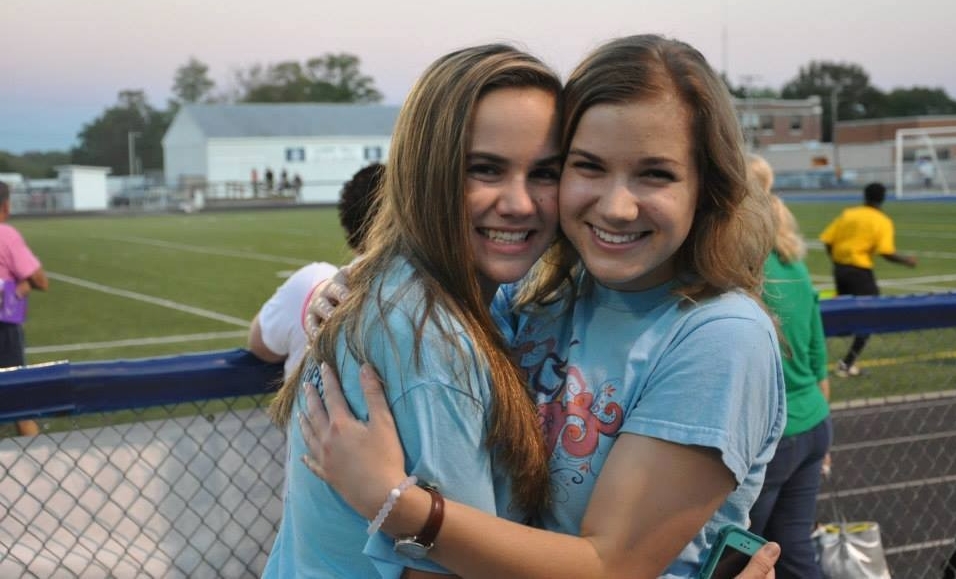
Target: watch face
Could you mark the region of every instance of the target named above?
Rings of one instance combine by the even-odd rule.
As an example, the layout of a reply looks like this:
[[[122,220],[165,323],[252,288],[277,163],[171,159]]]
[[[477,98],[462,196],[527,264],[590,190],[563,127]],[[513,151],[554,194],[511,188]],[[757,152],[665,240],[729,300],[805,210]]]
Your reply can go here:
[[[423,559],[428,555],[429,548],[421,544],[416,542],[412,539],[402,539],[396,541],[394,545],[394,552],[413,559]]]

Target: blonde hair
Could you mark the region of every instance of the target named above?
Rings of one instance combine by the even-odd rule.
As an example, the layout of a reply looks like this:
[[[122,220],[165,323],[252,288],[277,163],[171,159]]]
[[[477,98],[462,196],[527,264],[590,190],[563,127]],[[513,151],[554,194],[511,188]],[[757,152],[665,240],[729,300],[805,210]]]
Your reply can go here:
[[[805,240],[801,234],[795,217],[779,196],[772,194],[772,215],[775,228],[774,250],[785,264],[801,260],[805,257],[807,249]]]
[[[758,186],[765,192],[769,194],[772,190],[774,181],[774,173],[772,168],[768,162],[761,156],[751,152],[748,156],[748,163],[749,169]]]
[[[381,205],[366,237],[364,258],[350,273],[350,297],[337,308],[336,314],[323,323],[311,354],[315,359],[335,364],[337,339],[342,333],[350,353],[360,361],[368,359],[362,334],[362,311],[376,306],[384,318],[391,308],[375,287],[396,257],[404,257],[415,269],[413,282],[421,286],[424,297],[420,315],[414,320],[416,364],[423,363],[419,346],[425,325],[431,323],[446,335],[448,344],[458,344],[443,312],[450,314],[465,328],[479,356],[486,362],[492,385],[492,409],[486,443],[496,460],[501,460],[511,475],[516,504],[532,510],[542,507],[549,497],[548,452],[539,423],[536,406],[526,390],[526,378],[514,361],[482,298],[470,240],[470,219],[465,200],[465,168],[473,117],[481,97],[499,88],[537,88],[553,94],[559,104],[561,84],[555,73],[537,59],[508,45],[495,44],[462,49],[440,58],[425,71],[408,96],[397,120],[378,200]],[[296,375],[286,380],[269,411],[280,426],[288,422],[303,366]],[[469,354],[454,346],[457,354],[468,360]]]
[[[802,260],[806,254],[806,242],[801,234],[795,217],[779,196],[772,193],[772,188],[774,181],[774,173],[772,168],[765,158],[752,152],[748,156],[748,163],[751,174],[757,185],[770,197],[772,222],[774,227],[774,238],[773,249],[784,264]]]
[[[699,176],[698,200],[693,224],[687,238],[675,255],[678,283],[677,292],[692,301],[735,289],[741,289],[760,302],[764,262],[771,248],[773,234],[768,200],[748,179],[742,134],[730,96],[723,82],[697,50],[685,43],[655,35],[635,35],[610,41],[597,49],[575,68],[565,86],[565,112],[562,130],[563,148],[566,153],[583,114],[593,106],[603,104],[633,104],[665,94],[676,94],[691,112],[692,154]],[[560,240],[563,247],[554,249],[554,262],[544,262],[537,272],[543,279],[537,283],[537,299],[548,299],[583,267],[578,254],[563,235]]]

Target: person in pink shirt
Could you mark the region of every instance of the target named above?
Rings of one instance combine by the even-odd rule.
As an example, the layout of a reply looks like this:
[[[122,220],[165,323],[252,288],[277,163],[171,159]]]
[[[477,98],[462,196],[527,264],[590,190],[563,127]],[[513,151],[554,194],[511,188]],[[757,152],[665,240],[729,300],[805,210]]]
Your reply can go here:
[[[20,233],[6,222],[10,214],[10,187],[0,180],[0,279],[4,283],[0,292],[2,299],[0,306],[0,368],[14,367],[25,365],[25,346],[22,326],[26,313],[26,297],[34,289],[44,291],[48,289],[48,280],[40,262],[26,244]],[[39,433],[39,427],[34,420],[17,421],[18,432],[22,435],[35,435]]]

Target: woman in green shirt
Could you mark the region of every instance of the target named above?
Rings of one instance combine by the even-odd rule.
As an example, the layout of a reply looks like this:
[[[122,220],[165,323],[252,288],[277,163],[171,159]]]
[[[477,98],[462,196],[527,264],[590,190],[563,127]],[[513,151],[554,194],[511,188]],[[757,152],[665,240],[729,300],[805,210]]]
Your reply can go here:
[[[781,544],[781,556],[776,566],[777,578],[819,579],[822,573],[816,561],[811,537],[822,470],[832,438],[832,426],[829,417],[829,382],[827,376],[827,354],[817,292],[813,288],[807,268],[803,261],[806,245],[798,230],[795,218],[779,197],[773,195],[774,226],[776,230],[774,248],[765,262],[764,302],[777,316],[782,336],[781,345],[786,391],[787,421],[783,436],[768,467],[763,488],[751,511],[751,531]],[[749,165],[753,176],[769,195],[773,182],[773,173],[768,162],[752,154]]]

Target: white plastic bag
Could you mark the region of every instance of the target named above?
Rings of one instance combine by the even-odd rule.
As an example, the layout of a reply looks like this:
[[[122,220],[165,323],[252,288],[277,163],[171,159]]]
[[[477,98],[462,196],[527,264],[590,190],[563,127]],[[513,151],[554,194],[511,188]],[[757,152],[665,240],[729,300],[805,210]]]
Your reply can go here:
[[[819,526],[813,535],[824,579],[891,579],[883,549],[879,524],[872,521],[858,521],[854,522],[831,523]]]

